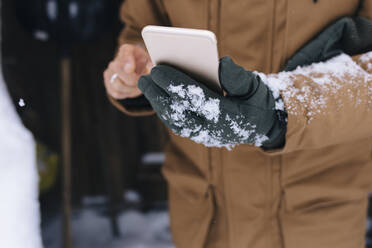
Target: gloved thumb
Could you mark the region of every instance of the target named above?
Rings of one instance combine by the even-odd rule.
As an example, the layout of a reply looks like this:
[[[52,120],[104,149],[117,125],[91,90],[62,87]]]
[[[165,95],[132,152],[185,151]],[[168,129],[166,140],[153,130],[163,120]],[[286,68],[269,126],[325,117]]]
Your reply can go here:
[[[142,92],[147,99],[151,102],[155,102],[160,98],[167,98],[169,97],[167,93],[155,84],[156,83],[152,80],[150,75],[145,75],[141,76],[138,82],[138,87]]]
[[[219,77],[221,85],[226,92],[228,96],[243,96],[245,97],[253,94],[258,86],[257,77],[255,74],[234,63],[231,57],[225,57],[220,59],[219,72]]]

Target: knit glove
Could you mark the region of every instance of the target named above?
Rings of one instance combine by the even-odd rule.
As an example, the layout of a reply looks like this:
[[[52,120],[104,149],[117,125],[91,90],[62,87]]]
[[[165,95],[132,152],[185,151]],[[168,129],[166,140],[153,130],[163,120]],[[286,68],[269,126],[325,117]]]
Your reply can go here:
[[[198,82],[181,71],[171,66],[165,65],[159,65],[153,68],[150,75],[142,76],[139,81],[139,87],[165,125],[177,135],[188,138],[209,147],[225,147],[229,149],[238,144],[249,144],[269,149],[282,147],[284,143],[286,130],[286,115],[279,95],[276,100],[271,91],[256,74],[237,65],[228,56],[220,60],[220,82],[227,95],[223,96],[211,90],[202,83]]]
[[[325,61],[343,53],[345,53],[351,56],[366,52],[372,50],[372,21],[362,17],[343,17],[332,24],[320,33],[312,40],[303,47],[290,59],[285,67],[284,71],[292,71],[298,66],[302,66],[309,65],[313,63]]]

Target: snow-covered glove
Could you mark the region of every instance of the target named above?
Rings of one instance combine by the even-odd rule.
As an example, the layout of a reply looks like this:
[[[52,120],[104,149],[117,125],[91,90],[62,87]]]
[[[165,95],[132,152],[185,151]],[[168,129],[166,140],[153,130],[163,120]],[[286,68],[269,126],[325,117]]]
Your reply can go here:
[[[284,143],[286,130],[286,114],[283,108],[283,104],[279,96],[275,99],[271,91],[263,82],[258,75],[235,64],[229,56],[220,60],[220,83],[228,95],[223,96],[211,90],[202,83],[198,82],[181,71],[171,66],[165,65],[158,65],[152,69],[151,74],[140,78],[138,86],[166,126],[179,136],[185,137],[209,147],[222,147],[231,148],[235,145],[242,144],[248,144],[270,149],[283,147]]]

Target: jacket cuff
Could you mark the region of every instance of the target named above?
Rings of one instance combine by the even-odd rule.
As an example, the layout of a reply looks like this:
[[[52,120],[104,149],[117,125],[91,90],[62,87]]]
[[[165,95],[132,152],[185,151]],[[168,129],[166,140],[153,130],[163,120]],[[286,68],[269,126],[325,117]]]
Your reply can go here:
[[[155,112],[152,108],[150,104],[144,96],[142,95],[138,97],[129,99],[119,100],[115,99],[109,95],[107,95],[110,101],[117,109],[126,114],[132,116],[147,116],[151,115],[156,113]]]

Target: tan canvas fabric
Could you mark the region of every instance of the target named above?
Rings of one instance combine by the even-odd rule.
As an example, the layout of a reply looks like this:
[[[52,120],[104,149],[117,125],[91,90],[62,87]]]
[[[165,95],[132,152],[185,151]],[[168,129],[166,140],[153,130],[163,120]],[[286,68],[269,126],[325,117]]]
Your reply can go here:
[[[126,0],[121,10],[122,19],[127,24],[120,37],[120,43],[141,43],[140,32],[143,26],[150,24],[209,29],[215,32],[218,38],[220,56],[231,56],[239,64],[248,69],[267,73],[270,83],[278,79],[287,84],[281,91],[288,114],[288,128],[285,147],[281,150],[265,152],[259,148],[246,145],[237,146],[231,151],[215,148],[208,148],[172,134],[166,149],[166,159],[163,172],[169,184],[171,226],[174,242],[177,248],[322,248],[364,248],[364,235],[368,192],[372,190],[372,60],[371,54],[350,58],[345,55],[337,65],[347,69],[336,74],[322,69],[337,62],[327,62],[327,66],[317,65],[288,74],[278,73],[293,54],[320,31],[340,17],[358,14],[372,19],[372,0],[274,0]],[[139,115],[141,111],[149,114],[151,110],[127,110],[116,101],[111,99],[122,111]],[[326,84],[318,84],[319,78],[325,80]]]

